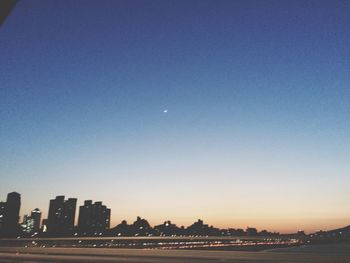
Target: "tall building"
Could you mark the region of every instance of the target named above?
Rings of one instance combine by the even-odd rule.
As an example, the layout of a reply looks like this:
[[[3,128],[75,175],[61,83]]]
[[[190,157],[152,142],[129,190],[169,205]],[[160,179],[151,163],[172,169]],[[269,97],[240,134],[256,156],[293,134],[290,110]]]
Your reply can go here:
[[[75,198],[70,198],[66,200],[64,196],[58,196],[54,199],[50,200],[49,210],[47,224],[47,231],[48,235],[53,236],[68,236],[72,234],[74,229],[74,223],[76,207],[77,199]]]
[[[25,215],[23,221],[22,225],[21,223],[22,230],[24,233],[29,234],[34,234],[39,231],[40,225],[41,215],[41,211],[37,208],[35,208],[35,209],[31,211],[31,215],[29,216]]]
[[[3,223],[5,214],[5,210],[6,204],[5,202],[0,202],[0,235],[2,234],[3,228]]]
[[[31,217],[33,220],[33,231],[35,232],[39,230],[40,229],[41,215],[42,215],[41,211],[37,208],[35,208],[35,209],[31,211]]]
[[[102,202],[98,202],[92,203],[92,200],[86,200],[82,206],[80,206],[79,213],[78,226],[79,232],[83,235],[102,235],[105,231],[109,229],[110,225],[110,216],[111,210],[104,205],[102,205]]]
[[[21,197],[19,193],[15,192],[12,192],[7,195],[7,198],[4,210],[3,221],[3,231],[2,231],[5,236],[16,236],[19,232],[19,216],[21,201]]]

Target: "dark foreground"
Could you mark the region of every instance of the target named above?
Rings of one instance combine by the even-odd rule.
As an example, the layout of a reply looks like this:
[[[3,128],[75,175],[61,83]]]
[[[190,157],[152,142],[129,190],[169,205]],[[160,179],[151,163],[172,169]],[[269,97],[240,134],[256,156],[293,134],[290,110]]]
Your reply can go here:
[[[331,263],[350,263],[350,244],[340,244],[338,245],[320,245],[296,247],[256,252],[230,251],[182,250],[158,250],[130,249],[83,248],[44,248],[32,247],[30,248],[0,247],[0,262],[102,262],[124,262],[128,263],[145,262],[153,262],[178,263],[182,262],[205,263],[220,262],[243,263],[277,263],[287,262],[294,263],[298,262],[302,263],[306,262]]]

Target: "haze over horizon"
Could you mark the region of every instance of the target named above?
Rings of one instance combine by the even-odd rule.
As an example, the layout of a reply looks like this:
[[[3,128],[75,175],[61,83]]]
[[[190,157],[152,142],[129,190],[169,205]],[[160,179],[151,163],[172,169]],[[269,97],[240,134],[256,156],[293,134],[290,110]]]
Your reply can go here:
[[[179,225],[189,225],[199,217],[212,226],[242,228],[249,226],[281,232],[325,230],[350,225],[350,159],[350,1],[223,1],[162,1],[144,0],[139,1],[20,1],[0,29],[0,178],[0,200],[5,200],[7,192],[16,191],[22,194],[21,216],[38,206],[46,215],[50,199],[58,195],[78,198],[78,206],[86,199],[101,201],[112,209],[112,227],[124,219],[132,222],[139,214],[153,225],[169,220]]]

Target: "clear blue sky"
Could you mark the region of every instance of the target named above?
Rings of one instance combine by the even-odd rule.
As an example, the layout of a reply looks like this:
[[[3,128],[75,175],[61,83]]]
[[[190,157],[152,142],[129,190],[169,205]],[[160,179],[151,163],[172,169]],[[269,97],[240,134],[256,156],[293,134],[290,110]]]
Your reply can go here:
[[[20,1],[0,30],[0,199],[5,199],[7,192],[16,190],[22,194],[22,215],[39,206],[46,214],[49,199],[60,194],[79,198],[79,205],[86,199],[102,200],[112,208],[113,224],[125,218],[131,220],[138,215],[146,217],[154,224],[170,219],[179,224],[189,224],[199,217],[216,226],[245,227],[249,225],[277,231],[326,229],[350,223],[350,139],[350,1],[187,1],[43,1]]]

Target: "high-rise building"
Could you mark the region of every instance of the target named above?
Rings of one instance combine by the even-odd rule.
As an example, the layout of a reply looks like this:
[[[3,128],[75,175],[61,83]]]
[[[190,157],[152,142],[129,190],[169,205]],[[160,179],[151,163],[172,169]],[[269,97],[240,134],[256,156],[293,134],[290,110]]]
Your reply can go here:
[[[78,227],[79,231],[82,235],[101,235],[105,233],[105,231],[109,229],[110,225],[110,216],[111,210],[104,205],[102,205],[102,202],[96,202],[94,203],[90,200],[86,200],[82,206],[80,206],[79,213]]]
[[[54,199],[50,200],[49,210],[47,224],[47,233],[52,236],[67,236],[72,234],[74,230],[74,223],[76,207],[77,199],[75,198],[70,198],[66,200],[64,196],[58,196]]]
[[[5,202],[0,202],[0,234],[2,234],[3,228],[3,223],[5,214],[5,210],[6,204]]]
[[[30,227],[32,224],[31,219],[30,221],[30,216],[26,215],[24,215],[23,218],[23,220],[21,224],[20,223],[22,231],[22,232],[27,233],[31,232],[29,231]]]
[[[41,215],[41,211],[37,208],[35,208],[35,209],[31,211],[31,215],[29,216],[25,215],[23,219],[23,221],[21,225],[22,229],[23,232],[27,234],[34,234],[39,231],[40,225]]]
[[[33,220],[33,231],[35,232],[39,230],[40,229],[41,215],[42,214],[40,210],[37,208],[35,208],[35,209],[31,211],[31,217]]]
[[[15,192],[12,192],[7,195],[7,198],[4,210],[3,221],[3,231],[2,231],[5,236],[16,236],[19,232],[19,216],[21,201],[21,197],[19,193]]]

